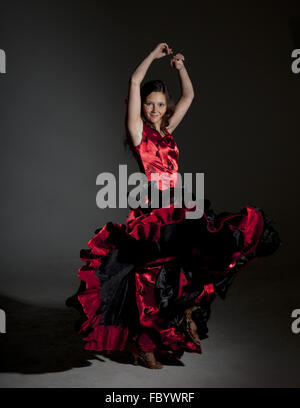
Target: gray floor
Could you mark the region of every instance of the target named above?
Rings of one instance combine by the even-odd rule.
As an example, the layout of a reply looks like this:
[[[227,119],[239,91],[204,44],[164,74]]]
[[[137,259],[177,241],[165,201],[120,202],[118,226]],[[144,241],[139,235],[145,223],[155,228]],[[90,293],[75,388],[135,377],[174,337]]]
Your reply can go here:
[[[0,387],[7,387],[146,387],[300,387],[300,335],[293,334],[291,330],[291,311],[300,307],[298,266],[286,265],[279,262],[280,256],[276,254],[272,257],[259,260],[250,264],[239,272],[224,301],[217,298],[213,304],[211,317],[209,323],[209,338],[202,341],[202,354],[184,353],[181,366],[166,366],[161,370],[151,370],[131,365],[129,356],[125,353],[116,353],[109,358],[101,354],[83,350],[82,341],[73,328],[78,316],[76,311],[64,307],[64,299],[77,289],[76,270],[78,262],[61,265],[49,265],[48,274],[40,273],[41,279],[36,278],[36,271],[28,272],[24,281],[11,276],[1,284],[2,292],[0,299],[0,307],[6,312],[7,320],[6,333],[0,335],[1,354],[0,373]],[[70,278],[58,278],[59,268],[66,269],[70,268]],[[50,273],[54,267],[56,274]]]

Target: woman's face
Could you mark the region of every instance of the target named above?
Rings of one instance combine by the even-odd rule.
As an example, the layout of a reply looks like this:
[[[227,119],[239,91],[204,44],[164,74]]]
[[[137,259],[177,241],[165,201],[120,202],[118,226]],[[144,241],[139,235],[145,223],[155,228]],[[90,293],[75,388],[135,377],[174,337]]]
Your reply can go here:
[[[143,111],[145,116],[147,120],[153,123],[161,123],[161,121],[167,109],[167,103],[165,95],[161,92],[152,92],[152,93],[148,95],[144,101],[143,106]]]

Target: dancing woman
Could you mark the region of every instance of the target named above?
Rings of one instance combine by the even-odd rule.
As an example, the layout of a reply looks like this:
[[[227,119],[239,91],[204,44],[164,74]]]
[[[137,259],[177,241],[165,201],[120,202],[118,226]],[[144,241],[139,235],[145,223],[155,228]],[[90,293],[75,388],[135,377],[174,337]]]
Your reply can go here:
[[[261,208],[249,205],[235,213],[224,212],[217,215],[213,210],[208,199],[204,199],[204,212],[201,218],[186,217],[196,210],[181,201],[178,207],[178,189],[184,191],[180,183],[178,163],[179,151],[172,134],[188,110],[194,97],[194,89],[184,64],[185,58],[181,53],[174,55],[167,43],[160,43],[140,64],[131,76],[127,101],[126,128],[129,144],[141,171],[148,180],[144,204],[136,208],[130,208],[125,224],[108,223],[95,231],[95,235],[88,242],[89,249],[82,249],[80,254],[81,260],[87,263],[79,269],[78,277],[82,281],[78,292],[67,300],[66,304],[77,308],[82,314],[79,333],[84,333],[85,349],[90,350],[107,351],[128,349],[132,353],[134,364],[140,364],[151,369],[160,369],[168,358],[181,358],[183,351],[201,353],[200,340],[208,337],[207,323],[211,312],[211,304],[216,295],[224,298],[238,270],[259,257],[270,255],[276,251],[281,241],[273,222]],[[171,55],[170,64],[178,71],[182,94],[177,104],[173,102],[166,83],[160,80],[154,80],[141,84],[152,61]],[[153,206],[153,183],[159,193],[159,208]],[[170,203],[167,207],[161,203],[164,191],[169,194]]]

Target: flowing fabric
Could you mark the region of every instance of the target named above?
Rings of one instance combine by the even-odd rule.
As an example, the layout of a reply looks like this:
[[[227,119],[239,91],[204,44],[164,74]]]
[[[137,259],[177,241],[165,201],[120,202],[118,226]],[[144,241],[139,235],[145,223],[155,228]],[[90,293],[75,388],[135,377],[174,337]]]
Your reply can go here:
[[[81,314],[79,333],[84,335],[85,349],[103,351],[124,350],[128,342],[134,342],[146,351],[157,349],[173,352],[179,358],[185,351],[201,353],[201,346],[190,334],[184,312],[192,307],[192,315],[200,340],[208,337],[207,323],[211,313],[211,303],[218,294],[223,300],[239,269],[257,258],[270,255],[279,248],[281,241],[273,220],[269,218],[261,208],[249,205],[234,213],[224,212],[217,215],[212,208],[209,199],[204,199],[204,212],[201,218],[188,219],[185,213],[195,211],[195,207],[186,206],[176,207],[178,189],[184,190],[178,183],[178,163],[179,151],[175,141],[168,129],[164,129],[166,136],[162,136],[144,122],[142,142],[132,149],[141,171],[146,175],[148,181],[146,199],[147,207],[130,208],[125,224],[108,223],[97,229],[88,243],[89,248],[80,250],[80,258],[86,264],[79,269],[78,277],[82,281],[78,292],[67,300],[67,305],[77,308]],[[167,191],[171,198],[169,207],[152,208],[153,182],[158,188],[160,193]]]

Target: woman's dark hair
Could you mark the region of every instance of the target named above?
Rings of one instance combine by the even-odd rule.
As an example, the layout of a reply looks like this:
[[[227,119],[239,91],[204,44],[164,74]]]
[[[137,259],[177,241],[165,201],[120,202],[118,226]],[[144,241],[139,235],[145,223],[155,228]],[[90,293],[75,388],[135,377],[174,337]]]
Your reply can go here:
[[[143,108],[143,104],[148,95],[154,92],[161,92],[166,96],[167,109],[162,119],[161,126],[162,129],[169,125],[169,118],[173,115],[175,108],[175,104],[170,93],[167,85],[165,81],[159,80],[152,80],[143,84],[140,90],[141,100],[141,119],[151,128],[155,129],[154,125],[145,118]],[[128,110],[127,108],[125,118],[126,138],[123,145],[131,144],[131,142],[127,126]]]

